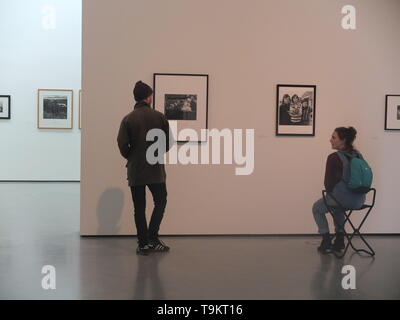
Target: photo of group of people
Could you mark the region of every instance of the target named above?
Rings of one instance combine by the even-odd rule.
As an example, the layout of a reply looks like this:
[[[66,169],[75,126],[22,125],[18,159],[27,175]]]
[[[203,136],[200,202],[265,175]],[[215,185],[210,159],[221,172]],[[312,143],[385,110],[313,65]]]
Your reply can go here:
[[[284,94],[284,95],[279,108],[279,125],[312,125],[312,108],[310,105],[310,100],[312,103],[312,97],[310,97],[311,92],[307,92],[300,98],[296,93],[291,96],[288,94]]]
[[[168,120],[196,120],[197,116],[197,95],[191,94],[190,95],[186,94],[165,94],[165,110],[164,114],[165,114]]]
[[[314,86],[292,85],[294,86],[286,85],[278,85],[277,94],[277,134],[289,134],[294,135],[298,134],[303,135],[313,135],[314,133],[315,95],[316,87]]]

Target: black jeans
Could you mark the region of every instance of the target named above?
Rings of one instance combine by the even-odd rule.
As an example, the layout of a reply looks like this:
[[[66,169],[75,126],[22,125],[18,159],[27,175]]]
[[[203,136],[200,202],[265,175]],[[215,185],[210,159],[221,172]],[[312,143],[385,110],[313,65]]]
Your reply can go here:
[[[146,185],[136,186],[131,187],[131,192],[134,205],[134,216],[139,245],[141,247],[148,244],[149,240],[154,240],[158,238],[158,233],[165,209],[167,201],[167,192],[165,183],[161,183],[157,184],[148,184],[147,186],[150,190],[153,196],[154,206],[149,227],[147,227],[146,214],[145,215],[146,207],[146,190],[145,192]]]

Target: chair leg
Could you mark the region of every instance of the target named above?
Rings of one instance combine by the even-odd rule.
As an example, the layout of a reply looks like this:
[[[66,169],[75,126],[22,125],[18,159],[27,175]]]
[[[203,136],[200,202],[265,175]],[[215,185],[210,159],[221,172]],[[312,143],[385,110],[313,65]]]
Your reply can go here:
[[[347,240],[347,243],[342,253],[338,253],[333,251],[333,253],[337,258],[342,259],[348,250],[350,245],[354,251],[358,253],[363,252],[371,256],[371,257],[375,256],[375,252],[360,232],[360,230],[367,218],[373,207],[371,206],[358,227],[357,229],[350,219],[350,217],[354,210],[349,210],[348,214],[343,207],[337,200],[333,198],[335,201],[343,211],[345,216],[345,220],[342,224],[338,224],[340,229],[342,230]],[[370,251],[363,249],[359,249],[354,246],[352,242],[353,239],[357,234],[360,238],[368,248]],[[335,222],[335,216],[331,207],[327,205],[327,202],[323,191],[323,198],[326,206],[328,210]],[[346,232],[345,227],[347,220],[353,231],[351,235]]]
[[[375,256],[375,252],[369,244],[365,239],[364,236],[357,231],[357,234],[367,247],[368,247],[369,251],[365,249],[357,249],[352,245],[354,251],[359,252],[363,252],[371,256]]]
[[[358,228],[357,227],[356,229],[349,219],[349,222],[353,229],[353,236],[352,238],[356,235],[360,237],[360,238],[368,248],[370,251],[363,249],[358,249],[354,247],[352,243],[351,244],[353,250],[359,253],[359,252],[363,252],[371,256],[374,256],[375,254],[374,250],[372,248],[361,233],[360,234],[360,230],[367,218],[372,208],[369,208],[368,212],[365,215]]]
[[[349,246],[351,246],[354,251],[358,253],[363,252],[371,256],[374,256],[375,254],[374,250],[372,248],[361,233],[359,231],[362,224],[363,223],[361,223],[359,228],[355,228],[350,219],[349,218],[352,212],[351,210],[350,212],[347,216],[346,214],[346,220],[344,221],[348,220],[354,232],[350,235],[346,232],[343,224],[341,227],[345,235],[347,240],[347,244],[343,253],[339,255],[334,252],[334,253],[337,258],[341,258],[345,255],[347,251]],[[368,248],[370,251],[363,249],[359,249],[354,246],[352,242],[355,236],[359,236],[360,238]]]

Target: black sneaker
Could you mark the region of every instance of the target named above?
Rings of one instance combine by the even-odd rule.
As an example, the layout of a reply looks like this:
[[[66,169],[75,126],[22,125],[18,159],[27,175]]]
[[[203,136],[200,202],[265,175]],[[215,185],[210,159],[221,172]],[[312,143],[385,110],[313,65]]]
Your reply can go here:
[[[344,237],[344,233],[340,232],[336,233],[336,234],[334,242],[332,246],[332,250],[339,252],[345,248]]]
[[[318,246],[318,251],[324,254],[331,252],[332,246],[330,235],[329,233],[326,233],[322,235],[323,237],[322,241],[319,247]]]
[[[139,255],[149,255],[150,251],[150,247],[147,245],[146,245],[142,247],[138,246],[136,252]]]
[[[169,247],[164,243],[160,240],[158,239],[154,240],[150,240],[149,243],[150,250],[156,252],[166,252],[170,250],[170,247]]]

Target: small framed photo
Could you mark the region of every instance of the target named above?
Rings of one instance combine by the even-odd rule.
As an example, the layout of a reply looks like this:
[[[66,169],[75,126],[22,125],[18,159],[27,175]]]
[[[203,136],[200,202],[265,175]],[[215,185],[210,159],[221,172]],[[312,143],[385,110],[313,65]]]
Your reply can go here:
[[[11,119],[11,100],[10,95],[0,95],[0,119]]]
[[[81,129],[82,128],[81,123],[82,115],[81,117],[82,113],[82,90],[79,90],[79,129]]]
[[[400,130],[400,94],[396,95],[390,94],[391,95],[386,95],[385,104],[385,130]]]
[[[73,114],[73,90],[65,89],[38,89],[37,122],[39,129],[73,129],[73,122],[72,118]]]
[[[316,100],[316,85],[290,85],[278,84],[277,87],[276,114],[276,136],[315,136],[315,122]]]
[[[154,88],[153,105],[155,109],[163,113],[169,121],[176,121],[178,131],[186,129],[193,129],[197,134],[197,138],[192,137],[184,139],[179,139],[179,137],[174,137],[177,142],[206,142],[208,137],[201,134],[201,129],[208,129],[208,80],[209,78],[207,74],[177,74],[155,73],[153,81]]]

